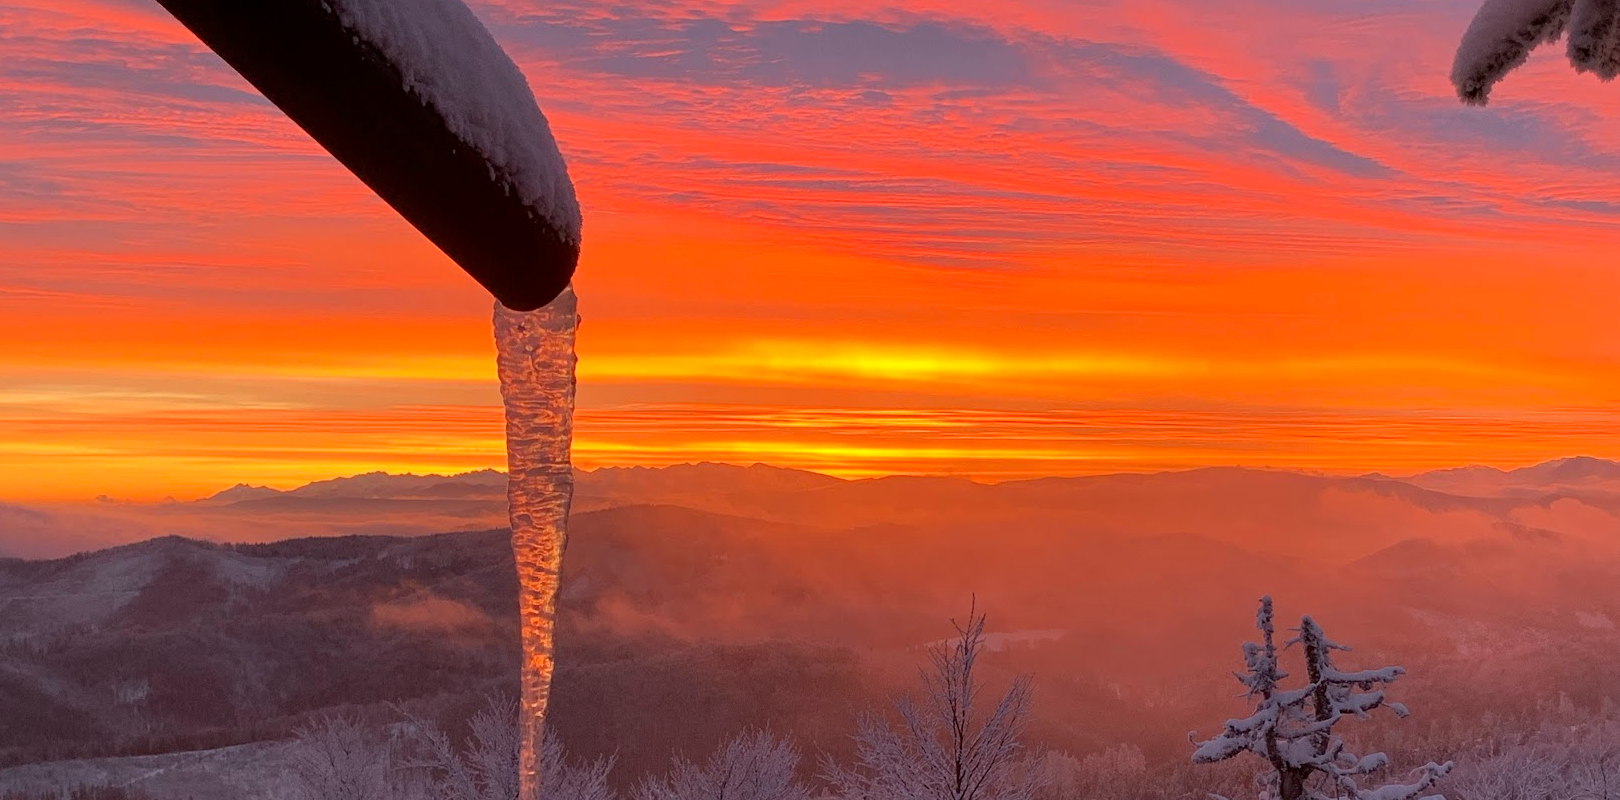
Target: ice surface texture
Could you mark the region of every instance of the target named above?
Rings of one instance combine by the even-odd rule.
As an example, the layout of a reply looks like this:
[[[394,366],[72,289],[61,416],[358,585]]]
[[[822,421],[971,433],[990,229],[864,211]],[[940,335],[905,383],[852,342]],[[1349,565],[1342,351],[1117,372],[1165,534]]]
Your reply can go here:
[[[1486,105],[1492,88],[1509,72],[1526,62],[1533,49],[1567,34],[1567,56],[1577,72],[1590,72],[1607,82],[1620,73],[1620,0],[1486,0],[1462,38],[1450,76],[1460,98],[1469,104]]]
[[[574,341],[577,324],[575,297],[570,287],[543,309],[518,313],[496,303],[494,317],[500,379],[506,409],[510,515],[513,547],[520,583],[520,625],[522,638],[520,800],[537,800],[544,717],[554,665],[552,644],[559,574],[573,487],[570,452],[575,383]]]

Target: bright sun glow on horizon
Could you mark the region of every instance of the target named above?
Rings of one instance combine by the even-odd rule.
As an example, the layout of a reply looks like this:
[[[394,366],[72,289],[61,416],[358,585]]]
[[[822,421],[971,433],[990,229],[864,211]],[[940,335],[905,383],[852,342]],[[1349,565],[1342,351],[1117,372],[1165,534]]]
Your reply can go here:
[[[678,2],[651,7],[485,0],[472,4],[528,74],[565,152],[585,210],[576,460],[583,466],[766,462],[847,477],[950,473],[985,480],[1231,465],[1395,474],[1480,463],[1512,468],[1570,455],[1620,456],[1620,322],[1614,177],[1620,174],[1620,89],[1572,74],[1556,53],[1539,54],[1488,109],[1460,108],[1446,79],[1453,46],[1478,0],[1371,11],[1321,1],[1254,0],[1243,8],[1250,36],[1212,36],[1232,8],[1189,0],[1071,4]],[[239,482],[283,487],[366,471],[441,473],[505,466],[487,295],[156,6],[96,0],[0,0],[14,70],[0,80],[0,501],[197,497]]]

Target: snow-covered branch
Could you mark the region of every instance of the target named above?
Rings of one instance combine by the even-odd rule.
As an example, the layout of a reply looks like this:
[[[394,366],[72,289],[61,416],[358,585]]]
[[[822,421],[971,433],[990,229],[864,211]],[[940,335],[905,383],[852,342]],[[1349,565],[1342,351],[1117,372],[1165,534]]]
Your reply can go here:
[[[668,775],[644,779],[635,792],[635,800],[810,800],[810,790],[795,778],[800,758],[798,751],[792,744],[765,731],[751,731],[738,735],[720,747],[702,765],[676,756]]]
[[[1533,49],[1567,35],[1566,55],[1577,72],[1591,72],[1606,82],[1620,75],[1620,3],[1615,0],[1487,0],[1476,14],[1460,42],[1450,77],[1460,98],[1468,104],[1486,105],[1492,88],[1510,72],[1525,63]]]
[[[1405,707],[1386,703],[1383,688],[1405,674],[1401,666],[1344,672],[1333,663],[1332,654],[1351,650],[1328,639],[1313,618],[1303,617],[1297,633],[1285,646],[1299,645],[1306,668],[1307,684],[1295,689],[1281,689],[1277,683],[1287,675],[1277,666],[1272,605],[1269,597],[1261,599],[1256,621],[1263,641],[1242,645],[1246,671],[1235,675],[1255,707],[1250,716],[1226,721],[1219,735],[1195,745],[1192,762],[1202,764],[1224,761],[1247,751],[1265,760],[1269,769],[1259,777],[1267,796],[1287,800],[1323,800],[1348,797],[1358,800],[1420,800],[1451,768],[1451,763],[1426,765],[1414,783],[1388,785],[1369,790],[1358,787],[1360,778],[1385,769],[1389,761],[1382,752],[1361,756],[1347,750],[1344,741],[1332,732],[1335,725],[1347,717],[1365,718],[1378,707],[1387,707],[1398,716],[1406,716]]]

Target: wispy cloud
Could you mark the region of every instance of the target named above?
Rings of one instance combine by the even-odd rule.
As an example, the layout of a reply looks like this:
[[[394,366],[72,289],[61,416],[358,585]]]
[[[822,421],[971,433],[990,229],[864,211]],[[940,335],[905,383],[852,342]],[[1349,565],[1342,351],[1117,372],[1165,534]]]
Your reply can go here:
[[[1516,86],[1489,109],[1459,109],[1445,80],[1453,43],[1477,3],[1147,0],[969,5],[941,0],[666,0],[634,4],[492,0],[475,6],[525,69],[558,133],[586,207],[581,452],[589,460],[654,463],[739,453],[851,472],[965,469],[999,474],[1259,460],[1378,468],[1429,453],[1467,462],[1588,450],[1564,411],[1620,401],[1620,358],[1613,350],[1614,244],[1620,232],[1608,166],[1620,167],[1620,112],[1609,87],[1571,75],[1555,53],[1508,78]],[[369,468],[466,468],[500,464],[486,296],[153,3],[130,0],[0,1],[0,376],[10,494],[184,493],[240,478],[300,480]],[[760,419],[836,407],[854,415],[1089,406],[1166,422],[1181,418],[1189,398],[1369,423],[1310,438],[1263,426],[1252,448],[1223,446],[1234,430],[1184,441],[1144,427],[1141,447],[1107,448],[1066,437],[1060,424],[997,435],[1006,418],[982,417],[980,439],[895,442],[891,428],[859,427],[834,435],[756,421],[709,439],[679,433],[689,418],[726,406],[762,406]],[[1397,437],[1378,434],[1388,415],[1421,408]],[[620,430],[605,422],[634,406],[638,422]]]

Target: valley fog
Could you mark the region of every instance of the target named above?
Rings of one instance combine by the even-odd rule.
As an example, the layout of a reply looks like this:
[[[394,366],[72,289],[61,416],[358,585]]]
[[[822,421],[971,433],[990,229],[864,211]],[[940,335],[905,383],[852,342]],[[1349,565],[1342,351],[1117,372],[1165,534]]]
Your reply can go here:
[[[1028,674],[1033,698],[1024,745],[1083,776],[1137,769],[1139,791],[1175,792],[1243,772],[1231,764],[1191,771],[1188,731],[1206,739],[1248,708],[1231,674],[1244,666],[1239,644],[1255,639],[1254,602],[1273,596],[1283,629],[1307,614],[1352,651],[1336,657],[1347,669],[1399,664],[1408,672],[1388,693],[1411,709],[1411,718],[1377,717],[1350,729],[1408,767],[1439,757],[1463,759],[1468,753],[1527,747],[1550,731],[1607,731],[1614,723],[1620,676],[1605,667],[1620,642],[1620,464],[1572,458],[1510,473],[1472,469],[1393,479],[1231,469],[985,484],[926,476],[847,481],[785,469],[707,465],[583,472],[565,560],[554,704],[556,730],[576,757],[614,757],[613,782],[622,788],[665,768],[672,753],[702,756],[746,728],[768,728],[810,753],[800,771],[812,776],[817,758],[850,758],[856,717],[915,689],[928,645],[949,641],[973,604],[988,620],[979,677],[992,695]],[[515,581],[505,534],[482,516],[502,513],[504,476],[477,472],[460,477],[366,475],[285,492],[239,488],[201,502],[111,509],[156,530],[214,527],[216,541],[169,536],[56,559],[0,561],[0,640],[7,702],[0,707],[0,790],[30,791],[70,773],[111,774],[165,754],[209,751],[208,769],[164,768],[181,788],[283,769],[273,749],[311,721],[338,712],[384,727],[402,709],[455,729],[491,698],[516,691]],[[265,542],[280,523],[297,530],[393,529],[390,536],[332,536]],[[411,526],[449,521],[485,529],[411,537]]]

